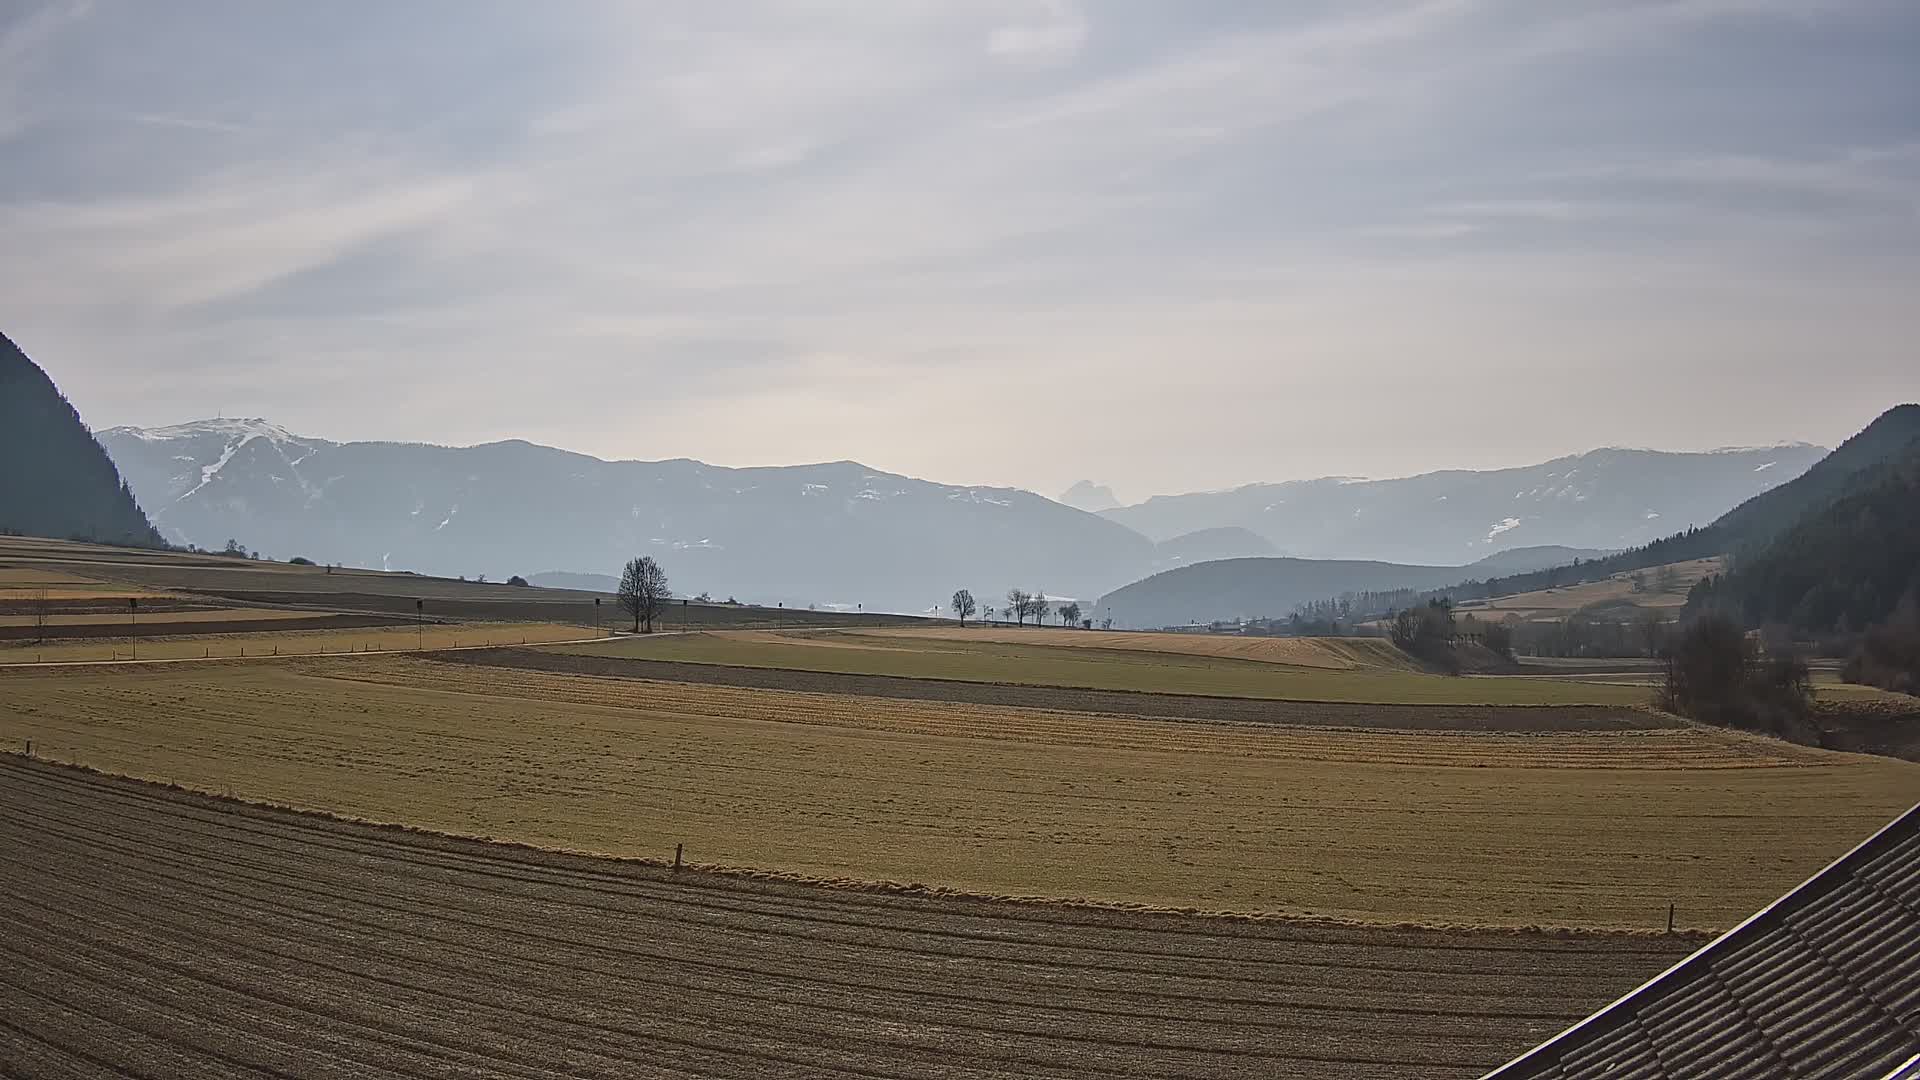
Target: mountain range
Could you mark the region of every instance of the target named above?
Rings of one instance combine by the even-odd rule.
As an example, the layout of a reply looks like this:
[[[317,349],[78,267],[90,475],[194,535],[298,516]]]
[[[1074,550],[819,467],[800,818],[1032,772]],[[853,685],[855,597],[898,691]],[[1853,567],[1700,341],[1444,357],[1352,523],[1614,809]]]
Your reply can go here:
[[[1225,491],[1157,496],[1139,504],[1103,510],[1100,514],[1157,541],[1202,529],[1238,527],[1268,540],[1276,554],[1308,558],[1367,559],[1404,563],[1461,565],[1507,547],[1554,545],[1621,550],[1710,521],[1739,503],[1801,473],[1828,452],[1805,442],[1773,446],[1689,453],[1607,448],[1522,467],[1482,471],[1448,470],[1383,481],[1333,478],[1244,486]]]
[[[1920,619],[1920,572],[1913,560],[1920,538],[1910,498],[1920,469],[1920,405],[1902,405],[1890,410],[1799,474],[1745,500],[1702,527],[1691,527],[1617,553],[1548,547],[1507,552],[1466,565],[1438,566],[1279,557],[1225,559],[1167,570],[1117,590],[1098,601],[1098,612],[1125,627],[1284,616],[1303,603],[1353,592],[1414,590],[1468,600],[1568,585],[1684,560],[1729,554],[1733,567],[1710,600],[1733,607],[1743,621],[1781,623],[1814,633],[1861,627],[1886,619],[1897,605],[1906,604]]]
[[[119,427],[100,432],[102,442],[168,541],[217,549],[230,539],[268,554],[450,575],[612,574],[632,554],[655,554],[667,566],[675,589],[770,603],[855,605],[884,610],[928,610],[957,587],[995,598],[1013,585],[1086,600],[1161,570],[1230,558],[1349,550],[1385,561],[1458,569],[1529,536],[1579,551],[1618,547],[1659,523],[1709,519],[1756,491],[1798,472],[1821,451],[1803,446],[1693,454],[1603,450],[1525,468],[1484,473],[1453,471],[1383,482],[1309,481],[1155,499],[1095,515],[1019,489],[934,483],[851,462],[731,469],[688,460],[609,461],[516,440],[463,448],[392,442],[340,442],[296,434],[263,419],[216,419],[158,428]]]
[[[960,586],[996,593],[1022,580],[1059,595],[1089,595],[1152,567],[1153,544],[1124,527],[1027,492],[1008,488],[936,484],[847,462],[764,468],[725,468],[688,460],[612,462],[515,440],[461,448],[402,443],[336,442],[294,435],[265,420],[208,420],[157,429],[114,428],[101,434],[133,485],[155,508],[155,522],[170,541],[218,548],[229,538],[273,555],[454,575],[503,577],[551,571],[614,574],[626,559],[645,553],[660,558],[675,589],[766,603],[835,604],[885,610],[926,610]]]

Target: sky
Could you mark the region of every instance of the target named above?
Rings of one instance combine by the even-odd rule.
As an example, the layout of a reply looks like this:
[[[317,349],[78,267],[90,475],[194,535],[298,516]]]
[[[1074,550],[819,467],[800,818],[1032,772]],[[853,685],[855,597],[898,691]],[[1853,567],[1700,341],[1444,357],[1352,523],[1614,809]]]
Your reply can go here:
[[[1421,2],[1035,0],[629,3],[0,1],[0,327],[48,370],[95,427],[257,414],[303,434],[461,444],[516,437],[614,458],[690,457],[731,466],[846,459],[943,482],[1008,484],[1056,494],[1081,477],[1112,485],[1123,500],[1253,481],[1517,465],[1607,444],[1682,449],[1804,440],[1832,445],[1920,388],[1920,12],[1912,0],[1428,0]]]

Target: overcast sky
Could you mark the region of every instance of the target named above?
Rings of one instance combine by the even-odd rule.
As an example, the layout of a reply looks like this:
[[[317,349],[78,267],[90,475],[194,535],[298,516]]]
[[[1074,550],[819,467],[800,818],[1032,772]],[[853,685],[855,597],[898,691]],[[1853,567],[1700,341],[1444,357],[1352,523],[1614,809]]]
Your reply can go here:
[[[59,2],[0,0],[0,326],[51,373],[95,426],[260,414],[307,435],[465,443],[517,436],[601,455],[759,465],[845,458],[941,481],[1010,483],[1054,494],[1081,476],[1112,484],[1123,498],[1250,481],[1518,464],[1605,444],[1693,448],[1802,439],[1830,445],[1920,387],[1920,11],[1914,0],[1513,0],[1370,4],[1313,0],[873,3]]]

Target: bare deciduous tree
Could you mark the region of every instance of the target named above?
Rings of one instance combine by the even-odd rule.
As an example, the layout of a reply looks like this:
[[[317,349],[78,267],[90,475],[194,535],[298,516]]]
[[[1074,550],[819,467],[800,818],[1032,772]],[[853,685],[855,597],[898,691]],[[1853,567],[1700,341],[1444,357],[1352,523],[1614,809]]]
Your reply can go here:
[[[652,556],[643,556],[629,561],[624,568],[618,589],[618,605],[634,620],[634,632],[640,632],[644,620],[646,632],[651,633],[653,620],[671,597],[665,572]]]
[[[1656,658],[1660,655],[1667,636],[1667,623],[1656,610],[1642,610],[1635,620],[1635,628],[1641,639],[1647,656]]]
[[[1058,613],[1063,625],[1071,627],[1079,624],[1082,613],[1081,606],[1076,602],[1071,602],[1060,607]]]
[[[45,639],[45,633],[49,618],[49,606],[46,587],[42,586],[37,589],[36,594],[31,604],[36,643],[43,643]]]
[[[963,588],[953,592],[950,603],[950,607],[958,617],[960,624],[963,629],[968,618],[973,616],[978,610],[978,604],[970,590]]]
[[[1050,603],[1043,591],[1034,593],[1030,599],[1032,619],[1037,627],[1043,625],[1050,608]]]
[[[1024,626],[1025,620],[1032,610],[1032,597],[1023,590],[1016,588],[1008,590],[1007,597],[1009,604],[1008,612],[1017,620],[1018,625]]]

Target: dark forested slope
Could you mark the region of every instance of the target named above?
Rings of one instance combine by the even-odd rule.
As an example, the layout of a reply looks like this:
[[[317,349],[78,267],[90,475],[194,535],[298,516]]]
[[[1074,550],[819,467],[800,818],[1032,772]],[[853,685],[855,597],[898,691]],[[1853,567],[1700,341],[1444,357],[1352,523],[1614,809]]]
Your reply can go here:
[[[0,452],[7,464],[0,472],[0,530],[14,533],[147,546],[161,541],[108,456],[49,377],[8,338],[0,334]]]

